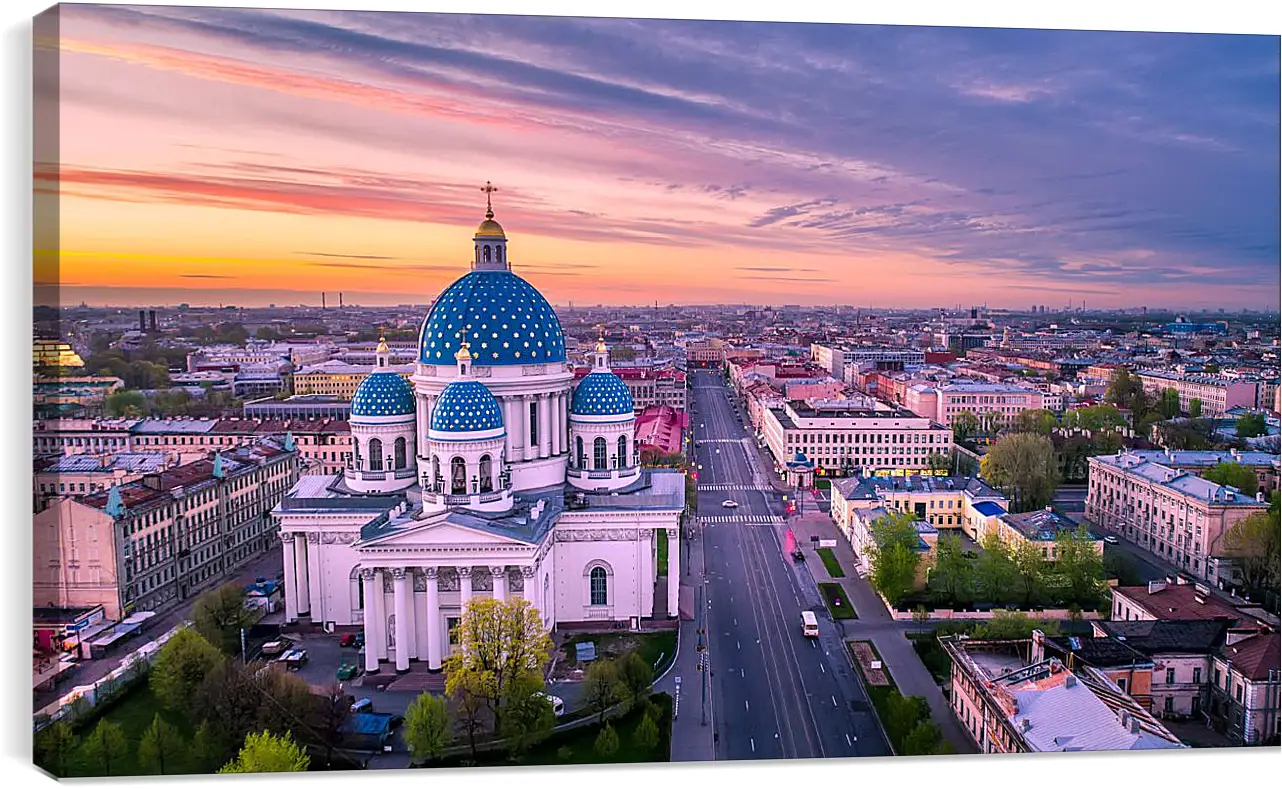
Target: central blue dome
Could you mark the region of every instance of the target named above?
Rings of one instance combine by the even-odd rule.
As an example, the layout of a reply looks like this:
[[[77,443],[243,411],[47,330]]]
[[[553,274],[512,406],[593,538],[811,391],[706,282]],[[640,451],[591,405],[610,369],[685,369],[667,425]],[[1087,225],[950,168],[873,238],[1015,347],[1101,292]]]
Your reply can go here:
[[[400,374],[388,371],[379,371],[370,373],[357,387],[351,402],[351,417],[380,417],[413,415],[415,411],[414,395],[411,386]]]
[[[502,414],[498,403],[487,387],[475,380],[458,380],[446,385],[431,411],[430,430],[442,433],[471,433],[484,431],[501,430],[503,426]]]
[[[570,409],[571,414],[585,416],[632,416],[634,412],[633,399],[627,386],[618,376],[611,372],[592,372],[585,376],[575,389]]]
[[[534,287],[509,270],[476,270],[464,275],[445,290],[437,300],[422,327],[419,343],[419,361],[425,364],[452,364],[465,330],[476,366],[497,366],[564,362],[566,358],[564,339],[559,321],[550,304]]]

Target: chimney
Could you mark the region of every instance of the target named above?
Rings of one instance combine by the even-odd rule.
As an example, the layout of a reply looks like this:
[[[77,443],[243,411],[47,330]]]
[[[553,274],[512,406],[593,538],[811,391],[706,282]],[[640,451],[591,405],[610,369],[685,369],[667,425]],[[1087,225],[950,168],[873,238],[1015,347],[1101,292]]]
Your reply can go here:
[[[157,325],[156,314],[155,310],[149,310],[149,319],[150,329],[153,333],[157,332]]]
[[[1129,723],[1129,732],[1133,734],[1139,734],[1141,729],[1140,720],[1132,716]]]
[[[1077,678],[1071,673],[1065,678],[1064,685],[1065,688],[1071,688],[1075,687],[1077,683]]]
[[[1032,726],[1031,721],[1027,718],[1022,718],[1020,721],[1020,728],[1022,732],[1027,732],[1031,730]]]
[[[139,310],[139,332],[146,332],[146,315],[145,310]]]
[[[1148,594],[1155,594],[1163,590],[1167,587],[1167,581],[1165,580],[1148,581]]]
[[[1235,628],[1227,631],[1225,639],[1225,646],[1231,646],[1236,644],[1257,634],[1257,631],[1253,628]]]

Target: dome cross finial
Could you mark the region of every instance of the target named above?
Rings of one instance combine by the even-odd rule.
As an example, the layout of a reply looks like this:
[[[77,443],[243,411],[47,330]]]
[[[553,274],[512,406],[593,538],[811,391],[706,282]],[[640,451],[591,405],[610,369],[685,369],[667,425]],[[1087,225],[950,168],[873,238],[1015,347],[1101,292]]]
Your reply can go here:
[[[492,208],[491,197],[492,193],[498,191],[498,188],[493,186],[491,182],[487,180],[486,185],[480,189],[486,193],[487,206],[486,217],[488,219],[493,219],[494,215]]]

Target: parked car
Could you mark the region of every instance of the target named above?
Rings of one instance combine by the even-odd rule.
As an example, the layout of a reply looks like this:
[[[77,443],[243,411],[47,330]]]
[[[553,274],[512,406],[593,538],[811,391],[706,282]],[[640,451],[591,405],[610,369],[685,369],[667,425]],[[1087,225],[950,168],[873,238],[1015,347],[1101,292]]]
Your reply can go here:
[[[555,717],[561,717],[564,713],[564,701],[560,698],[543,692],[539,692],[534,695],[547,699],[551,705]]]
[[[309,660],[307,651],[302,649],[291,649],[282,654],[278,659],[279,662],[286,666],[289,670],[296,671],[302,668]]]
[[[736,501],[727,499],[721,503],[724,508],[736,508],[740,505]]]
[[[336,672],[336,676],[339,681],[344,681],[352,679],[360,673],[359,667],[356,664],[342,663]]]
[[[362,698],[351,705],[350,712],[354,714],[359,713],[369,713],[373,712],[373,704],[371,698]]]
[[[792,556],[795,561],[805,561],[805,557],[803,552],[799,549],[793,551]]]
[[[341,635],[338,641],[339,647],[352,647],[356,645],[356,633],[346,633]]]
[[[261,651],[264,656],[273,656],[280,655],[292,648],[293,643],[290,639],[282,637],[266,643],[262,646]]]
[[[1116,536],[1112,535],[1108,535],[1103,538],[1106,543],[1115,545],[1119,544],[1119,540]]]

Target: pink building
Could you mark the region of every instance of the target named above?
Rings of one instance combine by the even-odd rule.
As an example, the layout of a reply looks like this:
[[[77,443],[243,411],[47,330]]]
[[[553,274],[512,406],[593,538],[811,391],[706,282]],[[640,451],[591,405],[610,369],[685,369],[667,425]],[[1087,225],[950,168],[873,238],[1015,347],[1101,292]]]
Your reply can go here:
[[[820,381],[809,381],[802,383],[785,383],[785,399],[790,400],[835,399],[842,397],[845,391],[845,385],[839,381],[831,379]]]
[[[634,432],[634,440],[643,455],[668,455],[682,453],[684,433],[688,425],[688,415],[670,406],[659,405],[644,409],[636,418]]]
[[[993,414],[998,426],[1009,424],[1023,411],[1044,408],[1044,394],[1038,390],[1005,384],[957,382],[941,385],[917,384],[909,387],[905,394],[904,405],[917,415],[929,418],[944,425],[951,425],[959,413],[966,412],[973,413],[982,420],[986,414]]]

